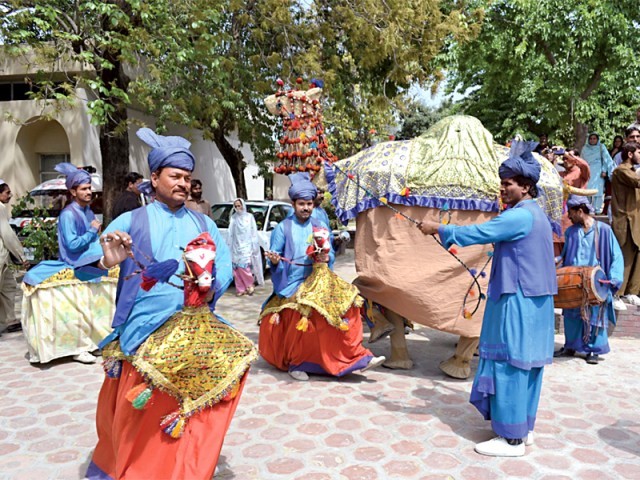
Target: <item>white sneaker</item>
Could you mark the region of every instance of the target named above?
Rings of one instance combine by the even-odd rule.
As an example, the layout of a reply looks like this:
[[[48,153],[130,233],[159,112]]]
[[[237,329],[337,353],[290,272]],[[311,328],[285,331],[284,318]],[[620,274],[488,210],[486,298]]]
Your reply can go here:
[[[309,377],[307,373],[303,371],[288,371],[289,375],[296,380],[301,381],[308,381]]]
[[[360,370],[360,373],[366,372],[366,371],[377,367],[381,365],[385,362],[386,358],[385,356],[380,356],[376,357],[373,357],[365,367]]]
[[[554,308],[554,315],[562,315],[563,311],[562,309],[558,308]]]
[[[639,306],[640,304],[640,298],[636,295],[626,295],[622,297],[622,298],[624,302],[635,306]]]
[[[534,443],[534,433],[533,431],[529,431],[527,436],[524,440],[524,445],[527,446],[532,446]]]
[[[510,445],[503,437],[497,437],[487,441],[475,445],[474,450],[478,453],[483,455],[501,457],[519,457],[525,455],[525,446],[524,442],[517,445]]]
[[[614,310],[619,311],[625,311],[628,309],[627,308],[624,302],[618,297],[614,297],[612,303]]]
[[[89,352],[85,351],[86,352],[82,352],[79,354],[74,356],[73,359],[74,360],[81,363],[88,364],[92,364],[96,362],[96,357],[95,357],[91,354]]]

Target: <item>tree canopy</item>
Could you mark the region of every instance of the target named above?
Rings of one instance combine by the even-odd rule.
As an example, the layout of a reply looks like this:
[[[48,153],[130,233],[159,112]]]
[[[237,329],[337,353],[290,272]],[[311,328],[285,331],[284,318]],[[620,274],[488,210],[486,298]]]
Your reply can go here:
[[[478,117],[499,140],[505,141],[516,133],[548,134],[556,140],[583,145],[588,128],[599,132],[608,141],[634,120],[634,112],[640,101],[637,74],[640,64],[640,10],[636,2],[625,0],[496,0],[477,0],[472,7],[485,9],[484,24],[478,38],[465,44],[452,43],[443,58],[449,69],[452,88],[462,92],[471,91],[460,107],[464,112]]]
[[[87,107],[93,123],[100,126],[100,144],[103,164],[106,212],[128,168],[127,108],[137,108],[157,117],[160,128],[172,122],[200,129],[206,138],[214,140],[231,170],[239,196],[246,196],[243,173],[244,163],[241,152],[229,137],[236,131],[240,141],[250,144],[256,159],[266,172],[266,162],[273,159],[276,119],[269,118],[261,100],[274,91],[278,76],[292,85],[298,76],[307,81],[313,77],[325,80],[325,121],[333,151],[340,156],[354,153],[371,143],[371,131],[391,133],[397,121],[397,112],[406,109],[405,96],[410,85],[431,86],[443,78],[433,60],[446,41],[464,42],[478,32],[480,15],[460,2],[432,0],[284,0],[189,0],[174,2],[167,0],[29,0],[0,0],[0,8],[5,14],[0,23],[0,35],[9,54],[35,54],[41,72],[30,80],[35,84],[34,98],[54,100],[59,107],[72,102],[80,85],[90,91]],[[46,66],[63,65],[63,72]]]

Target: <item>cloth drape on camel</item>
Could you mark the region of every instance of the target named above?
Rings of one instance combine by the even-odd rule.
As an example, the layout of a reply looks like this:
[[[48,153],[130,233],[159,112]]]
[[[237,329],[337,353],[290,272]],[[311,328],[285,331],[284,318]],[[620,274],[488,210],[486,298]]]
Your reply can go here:
[[[382,198],[406,215],[418,221],[429,218],[459,224],[485,222],[500,211],[498,166],[507,157],[508,149],[495,144],[491,135],[476,118],[468,116],[450,116],[432,126],[425,134],[412,140],[380,143],[346,159],[325,167],[326,179],[338,217],[345,223],[356,217],[357,233],[355,242],[357,278],[354,282],[367,299],[380,304],[413,322],[443,331],[473,338],[479,336],[485,302],[479,301],[477,287],[470,289],[473,279],[469,272],[432,239],[425,238],[413,224],[387,208],[379,208]],[[552,165],[541,157],[537,156],[542,166],[539,203],[559,233],[562,210],[562,181]],[[480,276],[492,249],[491,245],[457,248],[457,256],[471,269],[475,269],[482,291],[486,292],[490,264],[486,265],[487,275]],[[465,318],[465,309],[476,312],[470,318]]]

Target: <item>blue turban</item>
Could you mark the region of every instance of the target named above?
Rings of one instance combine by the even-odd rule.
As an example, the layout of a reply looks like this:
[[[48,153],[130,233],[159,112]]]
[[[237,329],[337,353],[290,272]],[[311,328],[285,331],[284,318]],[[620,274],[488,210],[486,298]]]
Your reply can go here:
[[[159,135],[148,128],[140,128],[136,134],[140,139],[152,148],[148,156],[148,161],[151,173],[163,167],[171,167],[189,171],[193,171],[195,164],[195,158],[189,149],[191,143],[183,137],[175,136],[165,136]]]
[[[577,195],[570,195],[567,201],[567,208],[569,209],[577,207],[584,205],[589,209],[589,213],[593,215],[595,211],[591,203],[588,198],[583,196]]]
[[[291,183],[288,193],[289,196],[292,201],[299,199],[309,200],[314,199],[317,195],[317,188],[310,180],[309,172],[300,172],[289,175]]]
[[[65,184],[67,189],[71,189],[84,184],[91,184],[91,175],[87,171],[67,162],[66,162],[55,165],[54,170],[66,176]]]
[[[152,183],[148,180],[146,180],[142,182],[137,186],[138,191],[145,195],[150,196],[153,192]]]
[[[539,142],[529,141],[514,140],[511,145],[508,159],[503,162],[499,168],[499,175],[501,179],[505,179],[514,177],[520,175],[530,179],[537,183],[539,179],[541,170],[541,165],[533,156],[532,152]]]

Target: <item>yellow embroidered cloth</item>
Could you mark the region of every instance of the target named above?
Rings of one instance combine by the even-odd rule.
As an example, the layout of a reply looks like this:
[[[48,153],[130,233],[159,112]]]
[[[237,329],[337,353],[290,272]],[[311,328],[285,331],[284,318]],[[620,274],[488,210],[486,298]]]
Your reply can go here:
[[[121,352],[118,341],[111,342],[103,351],[103,357],[129,361],[153,388],[157,388],[175,397],[181,405],[181,411],[187,417],[205,407],[213,405],[221,400],[232,391],[257,356],[257,350],[251,341],[240,332],[222,322],[205,307],[188,308],[176,313],[161,327],[149,336],[133,356],[127,357]]]
[[[304,316],[309,316],[311,309],[315,310],[324,317],[330,325],[341,330],[349,329],[342,318],[352,306],[361,307],[364,301],[359,295],[358,288],[347,282],[331,271],[326,263],[314,263],[312,272],[299,287],[295,294],[287,298],[282,298],[274,295],[267,304],[261,313],[260,318],[272,313],[277,313],[284,309],[289,308],[297,311]]]

